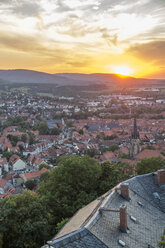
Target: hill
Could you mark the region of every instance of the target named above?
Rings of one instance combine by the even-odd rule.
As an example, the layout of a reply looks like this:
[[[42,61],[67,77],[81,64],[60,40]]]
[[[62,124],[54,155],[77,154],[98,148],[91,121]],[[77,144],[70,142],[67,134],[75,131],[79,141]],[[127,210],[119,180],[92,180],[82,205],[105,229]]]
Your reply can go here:
[[[67,73],[62,73],[52,74],[35,71],[29,70],[16,69],[18,70],[0,70],[0,82],[1,84],[8,83],[19,83],[26,84],[24,83],[39,84],[53,84],[59,86],[65,86],[69,85],[80,86],[87,86],[99,84],[103,85],[102,84],[106,85],[110,87],[118,87],[122,86],[127,87],[125,86],[134,87],[142,87],[163,86],[165,82],[165,80],[149,79],[143,79],[131,77],[122,77],[118,75],[114,74],[103,74],[99,73],[91,74]]]

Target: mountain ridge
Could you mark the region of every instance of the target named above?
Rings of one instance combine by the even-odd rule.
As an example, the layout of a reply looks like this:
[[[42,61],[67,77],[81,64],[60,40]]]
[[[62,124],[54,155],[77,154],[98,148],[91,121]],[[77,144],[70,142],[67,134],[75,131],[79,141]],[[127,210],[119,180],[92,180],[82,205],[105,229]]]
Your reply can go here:
[[[0,70],[0,83],[32,83],[47,84],[45,83],[53,84],[57,86],[71,85],[76,86],[87,86],[93,84],[107,84],[110,86],[123,86],[121,85],[129,86],[127,85],[133,86],[137,85],[138,86],[146,85],[151,84],[151,85],[162,84],[165,82],[165,79],[156,79],[138,78],[127,76],[123,76],[115,74],[101,73],[93,73],[89,74],[77,73],[54,73],[54,74],[32,70],[24,69],[11,69],[7,70]]]

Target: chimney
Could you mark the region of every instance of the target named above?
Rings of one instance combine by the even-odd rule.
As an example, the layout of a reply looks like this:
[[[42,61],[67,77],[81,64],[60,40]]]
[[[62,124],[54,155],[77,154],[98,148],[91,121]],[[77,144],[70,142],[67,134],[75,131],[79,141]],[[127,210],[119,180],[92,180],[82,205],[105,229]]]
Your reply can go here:
[[[127,183],[123,183],[120,185],[121,195],[121,196],[127,200],[130,200],[129,191],[129,184]]]
[[[120,208],[120,230],[125,233],[127,232],[127,209],[126,205],[122,205]]]
[[[158,184],[161,185],[165,184],[165,170],[158,170],[157,172]]]

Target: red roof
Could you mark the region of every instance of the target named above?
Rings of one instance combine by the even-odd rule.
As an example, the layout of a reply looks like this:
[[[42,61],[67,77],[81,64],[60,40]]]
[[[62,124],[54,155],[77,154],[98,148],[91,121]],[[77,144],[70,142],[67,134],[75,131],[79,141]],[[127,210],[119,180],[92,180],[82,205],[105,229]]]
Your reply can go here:
[[[46,172],[47,172],[51,171],[45,168],[43,168],[39,171],[37,171],[28,173],[24,173],[24,177],[27,179],[31,179],[40,177],[41,175],[42,174]]]
[[[6,179],[1,179],[0,182],[0,188],[2,188],[6,185],[7,181]]]
[[[20,159],[18,155],[15,154],[11,156],[10,161],[13,165],[17,160],[19,160]]]
[[[140,159],[147,158],[156,157],[160,156],[164,158],[164,156],[159,152],[161,151],[156,150],[146,149],[140,152],[140,153],[135,156],[135,158]]]
[[[8,164],[7,163],[7,161],[5,157],[4,158],[0,158],[0,165]]]

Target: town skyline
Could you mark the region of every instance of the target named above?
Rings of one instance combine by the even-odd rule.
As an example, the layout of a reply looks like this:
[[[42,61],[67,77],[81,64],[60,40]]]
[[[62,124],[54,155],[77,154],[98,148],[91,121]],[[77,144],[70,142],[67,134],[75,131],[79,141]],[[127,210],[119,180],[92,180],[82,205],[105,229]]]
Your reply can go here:
[[[104,73],[121,74],[139,78],[154,78],[161,79],[165,78],[164,65],[165,32],[164,29],[165,18],[163,14],[165,10],[165,2],[161,0],[155,1],[151,0],[139,1],[135,3],[129,0],[115,1],[81,1],[77,0],[49,1],[42,0],[36,1],[11,1],[9,0],[0,2],[0,29],[1,33],[0,44],[0,52],[1,56],[0,69],[27,69],[50,73],[61,73],[65,72],[72,73],[83,73],[87,74],[96,73]]]

